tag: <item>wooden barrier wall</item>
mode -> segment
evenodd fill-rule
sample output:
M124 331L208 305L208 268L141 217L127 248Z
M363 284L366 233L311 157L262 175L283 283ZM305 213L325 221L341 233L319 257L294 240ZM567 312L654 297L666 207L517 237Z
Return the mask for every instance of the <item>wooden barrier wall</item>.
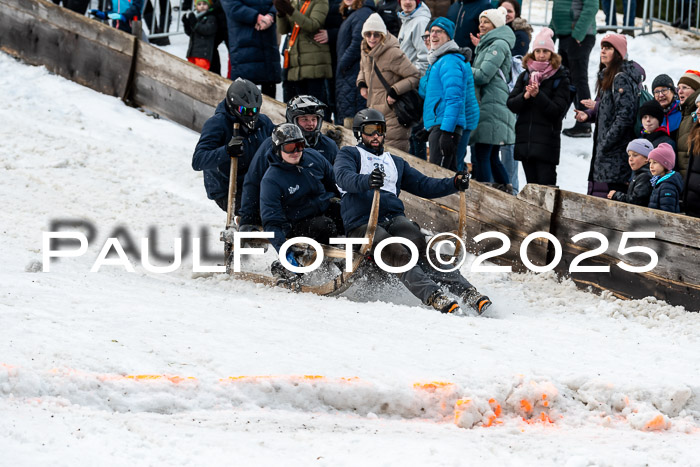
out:
M495 231L505 233L511 242L508 252L491 261L512 266L515 271L527 270L520 259L520 248L525 237L534 232L546 232L554 235L562 246L562 259L555 268L556 273L570 277L580 286L610 291L623 298L642 298L651 295L694 311L700 311L700 220L573 193L549 187L527 185L517 198L473 182L467 193L468 247L477 254L500 247L501 241L493 239L475 243L472 238L483 232ZM0 0L0 49L31 64L45 66L52 72L102 93L122 98L128 104L153 110L162 116L196 131L200 130L224 96L231 81L204 70L118 30L43 0ZM460 197L453 195L436 200L428 200L403 192L401 196L407 211L422 227L437 232L456 230ZM656 239L631 241L629 245L650 247L659 254L659 264L649 273L629 273L615 265L621 260L634 265L644 265L649 259L644 253L622 255L617 251L623 232L655 231ZM610 265L610 272L569 273L569 268L575 257L600 245L596 240L588 238L575 243L571 239L574 235L590 231L601 232L610 242L604 254L584 261L580 265ZM550 241L540 238L530 244L527 253L531 262L539 266L549 264L554 257L555 248ZM449 178L451 172L399 151L392 150L428 176ZM277 123L284 122L285 105L264 96L263 112ZM344 130L344 143L350 145L356 144L351 132Z

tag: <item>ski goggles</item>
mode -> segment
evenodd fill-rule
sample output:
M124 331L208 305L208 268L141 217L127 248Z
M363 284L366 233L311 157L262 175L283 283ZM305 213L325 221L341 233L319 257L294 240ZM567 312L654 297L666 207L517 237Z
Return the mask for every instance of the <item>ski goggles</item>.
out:
M375 134L380 136L384 136L386 129L386 123L369 123L371 124L366 124L361 127L362 133L367 136L374 136Z
M238 106L238 111L240 115L245 116L252 116L256 115L258 111L258 107L252 107Z
M302 152L305 148L305 141L295 141L297 142L292 142L284 144L281 147L282 151L289 154L297 152Z

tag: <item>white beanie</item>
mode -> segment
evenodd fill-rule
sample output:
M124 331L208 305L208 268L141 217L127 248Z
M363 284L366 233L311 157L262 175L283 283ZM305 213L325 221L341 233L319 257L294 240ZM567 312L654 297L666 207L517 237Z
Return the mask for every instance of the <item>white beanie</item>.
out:
M479 16L479 20L481 17L485 17L497 28L505 25L506 23L507 10L503 7L500 7L496 9L490 9L482 11Z
M362 35L364 36L365 33L370 31L382 33L385 37L387 34L387 30L386 26L381 17L378 13L372 13L367 19L364 23L362 29Z

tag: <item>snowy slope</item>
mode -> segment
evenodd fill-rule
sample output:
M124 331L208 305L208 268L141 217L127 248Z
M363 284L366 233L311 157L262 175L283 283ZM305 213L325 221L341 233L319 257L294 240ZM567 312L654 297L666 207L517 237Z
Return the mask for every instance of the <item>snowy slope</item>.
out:
M366 301L298 295L228 279L222 275L193 273L191 255L172 274L150 274L134 260L135 273L118 266L103 266L98 273L89 272L107 236L122 226L136 243L155 225L159 235L157 249L166 255L185 226L195 235L203 228L210 238L209 249L215 253L225 216L205 195L200 174L191 170L190 161L198 134L124 106L119 100L96 93L0 54L0 145L1 265L0 278L0 447L3 465L211 465L359 465L698 465L700 402L699 316L654 300L623 301L578 290L571 282L534 274L470 274L469 278L495 301L493 319L445 316L420 306L393 287L376 285ZM95 224L97 235L84 256L52 261L50 272L41 273L42 235L53 219L80 218Z

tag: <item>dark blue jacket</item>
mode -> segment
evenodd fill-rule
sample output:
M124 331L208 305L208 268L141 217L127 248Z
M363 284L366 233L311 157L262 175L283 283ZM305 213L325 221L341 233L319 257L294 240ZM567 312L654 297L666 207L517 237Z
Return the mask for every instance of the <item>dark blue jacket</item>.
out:
M192 166L195 171L204 171L204 184L207 192L208 198L214 200L228 196L228 192L230 168L230 158L226 151L226 146L233 134L233 128L236 118L227 111L224 100L217 107L214 115L207 120L202 129L200 138L193 154ZM241 124L240 134L244 137L244 153L238 160L237 182L236 213L240 207L240 202L244 178L250 163L255 153L264 140L270 136L274 125L266 115L260 114L256 123L255 130L250 132Z
M339 150L334 169L337 186L346 192L341 199L341 210L345 231L349 232L354 229L368 223L373 197L373 192L369 187L369 174L360 174L361 164L360 153L356 147L346 146ZM404 205L398 197L401 189L420 197L429 198L436 198L446 196L457 192L452 177L441 179L428 177L412 167L402 158L391 155L398 171L397 194L380 189L380 203L379 222L385 222L395 217L404 215ZM368 150L364 145L360 144L363 149Z
M258 14L265 15L269 13L275 18L276 12L272 0L221 0L221 4L226 14L229 42L229 51L231 70L230 80L234 80L241 77L257 83L277 83L281 81L280 53L278 47L275 24L262 31L254 30Z
M294 222L323 214L330 205L330 199L338 195L333 174L333 167L321 154L312 149L305 149L299 164L295 165L284 162L279 154L270 151L267 155L272 162L260 183L260 213L265 232L273 232L276 236L269 241L277 251L286 240Z
M680 213L680 207L679 202L683 187L683 180L681 174L675 171L671 171L655 181L656 177L652 178L652 184L653 188L649 203L649 208L658 209L673 213Z
M343 119L347 117L353 117L360 110L366 108L366 101L361 95L356 83L360 68L362 33L363 24L370 15L375 12L374 0L365 0L363 7L355 11L348 9L349 15L343 22L338 33L336 49L337 53L337 66L335 78L336 86L336 122L342 123Z
M272 142L271 138L267 138L259 147L249 167L243 183L243 192L240 212L241 218L241 225L251 224L256 225L261 225L259 209L260 185L262 179L274 158L279 157L272 153ZM332 166L335 160L338 150L337 146L334 141L325 135L321 134L316 145L312 148L323 156Z
M119 13L126 17L127 21L112 21L113 26L118 29L128 33L132 33L131 22L135 17L139 21L141 18L141 13L143 9L143 0L113 0L112 5L112 11Z
M479 16L482 11L493 8L491 4L490 0L457 0L450 6L447 14L447 18L454 22L456 26L454 40L461 47L469 47L473 53L475 48L470 40L470 33L476 36L478 32Z

